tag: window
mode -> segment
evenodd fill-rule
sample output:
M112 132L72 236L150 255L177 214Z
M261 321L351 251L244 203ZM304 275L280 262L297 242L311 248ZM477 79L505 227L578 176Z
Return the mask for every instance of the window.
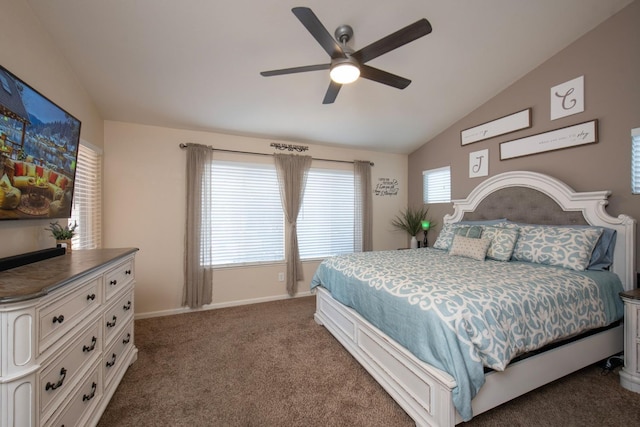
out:
M205 265L220 266L248 263L284 262L285 220L280 197L280 191L275 166L270 164L246 163L214 160L212 164L213 195L210 209L211 221L211 232L203 234L203 238L212 239L214 249L210 259L201 260ZM323 258L332 255L354 252L354 226L355 204L353 171L312 168L309 172L303 202L299 214L297 226L299 247L301 259Z
M297 225L299 250L301 259L322 258L335 255L354 252L354 221L355 210L354 177L353 171L311 168L309 172L302 205L299 213Z
M451 201L451 187L450 166L423 171L423 200L425 204L440 203L447 203Z
M640 194L640 128L636 128L631 131L632 141L632 160L631 169L632 191L633 194Z
M78 227L72 241L73 247L79 249L93 249L101 247L101 232L102 228L101 219L101 184L102 173L101 168L101 150L80 144L74 186L74 193L71 217L68 224L78 223Z
M212 164L213 197L211 209L211 234L203 233L203 238L213 239L214 247L210 260L204 259L203 264L216 266L245 263L284 261L284 216L281 203L275 165L218 161L214 160Z

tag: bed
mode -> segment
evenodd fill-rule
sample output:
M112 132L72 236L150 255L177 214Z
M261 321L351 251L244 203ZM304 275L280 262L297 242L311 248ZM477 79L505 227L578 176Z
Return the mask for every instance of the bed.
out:
M635 251L635 220L625 215L611 217L605 209L610 191L576 192L553 177L529 171L515 171L497 175L486 180L473 190L466 199L454 201L454 212L444 217L444 227L433 248L346 255L327 259L318 268L311 284L317 296L315 320L326 327L420 426L452 426L565 375L623 351L622 305L617 292L636 288ZM563 258L561 263L549 262L534 244L540 230L544 239L558 231L577 236L572 242L590 238L594 247L604 241L604 232L593 235L594 228L608 232L607 266L596 272L585 269L594 265L595 250L584 259ZM480 227L485 233L498 232L513 236L512 230L524 241L534 235L528 252L525 245L514 245L506 260L497 245L491 259L483 260L494 244L470 234ZM508 308L505 312L530 311L525 317L529 325L512 325L498 311L487 309L491 304ZM484 293L481 269L494 276L499 300L492 303ZM552 315L539 313L540 300L548 301L557 298ZM486 247L481 255L465 253L467 243L477 248L481 239ZM541 287L566 294L550 297L539 295ZM575 300L576 293L586 293L598 300L586 302ZM462 294L472 294L472 303L457 304ZM513 290L510 280L520 285L530 282L528 290ZM516 308L515 300L527 301L526 308ZM571 326L560 332L557 323ZM552 322L553 317L563 318L562 322ZM482 323L483 329L476 329L476 323ZM373 270L364 270L365 265L373 266ZM487 333L487 328L501 338Z

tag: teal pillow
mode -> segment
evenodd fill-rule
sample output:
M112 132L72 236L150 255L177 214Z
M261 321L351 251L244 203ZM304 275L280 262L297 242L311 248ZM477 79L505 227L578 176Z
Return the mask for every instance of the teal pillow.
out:
M472 238L480 238L483 231L483 227L478 225L474 225L472 226L457 226L454 231L455 235Z
M482 238L490 240L491 242L487 252L487 258L488 258L500 261L509 261L513 253L518 237L518 230L491 226L484 226Z
M467 226L456 223L448 223L443 226L433 246L435 249L449 250L453 241L454 235L460 235L466 237L480 238L482 231L482 226Z

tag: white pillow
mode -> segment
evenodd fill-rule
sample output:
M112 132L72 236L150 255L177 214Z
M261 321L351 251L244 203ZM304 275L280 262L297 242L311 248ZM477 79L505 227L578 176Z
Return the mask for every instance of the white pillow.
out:
M449 254L455 256L461 256L470 258L481 261L485 259L491 240L480 238L471 238L459 235L454 235Z

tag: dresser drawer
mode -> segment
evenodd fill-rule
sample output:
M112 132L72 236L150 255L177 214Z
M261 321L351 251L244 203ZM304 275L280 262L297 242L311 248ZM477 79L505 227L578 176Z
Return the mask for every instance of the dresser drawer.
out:
M114 296L119 290L124 288L128 284L132 282L134 278L134 263L133 259L129 259L108 272L106 273L105 277L106 299L108 300Z
M95 410L102 397L103 391L102 376L99 368L99 364L94 364L93 368L78 388L74 390L71 399L67 402L62 411L55 415L44 424L47 427L64 427L85 426L87 419Z
M133 288L123 295L112 305L105 311L104 319L105 343L108 346L113 338L122 328L128 321L129 323L133 313Z
M134 347L133 332L134 322L129 322L125 329L120 333L112 344L104 353L103 360L103 364L105 383L105 388L108 389L116 373L121 369L128 352Z
M91 313L99 309L101 302L101 278L96 278L72 292L45 304L37 309L39 340L38 352L42 353Z
M80 374L87 370L92 359L100 358L102 338L100 321L96 319L86 330L72 341L63 352L51 360L45 363L46 367L41 373L39 382L40 392L40 408L43 415L54 411L67 394Z

